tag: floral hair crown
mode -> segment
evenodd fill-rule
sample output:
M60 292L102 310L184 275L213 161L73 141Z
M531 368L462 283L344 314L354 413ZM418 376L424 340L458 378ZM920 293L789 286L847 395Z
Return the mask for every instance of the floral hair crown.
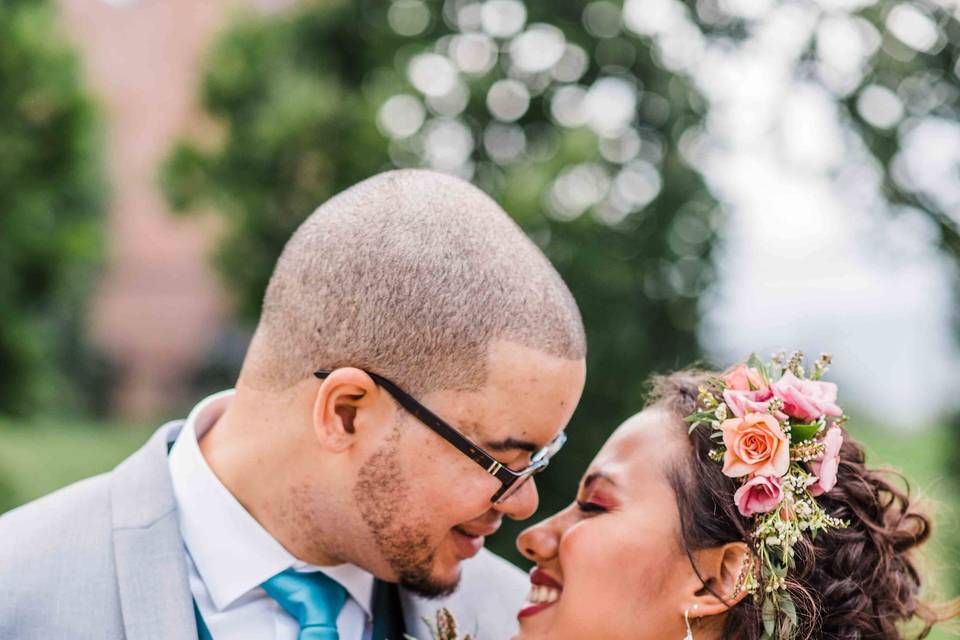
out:
M847 527L848 523L828 515L815 499L835 487L843 437L841 427L847 419L837 402L837 385L820 380L831 362L829 354L822 354L807 375L803 366L803 353L795 352L787 359L781 353L766 364L754 355L717 378L709 378L699 390L696 412L686 418L691 432L704 424L712 429L711 437L718 443L709 453L710 459L723 464L723 473L740 482L733 498L741 515L753 521L751 544L755 554L739 578L735 595L745 590L762 603L764 638L775 639L791 638L797 625L796 608L786 588L786 576L794 567L794 546L805 532L813 538L821 530Z

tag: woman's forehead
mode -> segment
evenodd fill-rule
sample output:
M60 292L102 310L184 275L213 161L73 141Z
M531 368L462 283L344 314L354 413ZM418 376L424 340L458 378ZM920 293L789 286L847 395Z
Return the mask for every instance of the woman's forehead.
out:
M591 465L590 471L600 471L623 478L628 486L635 481L662 474L664 461L676 454L677 435L672 430L683 428L675 424L676 419L667 411L658 407L650 407L631 417L618 427L603 446Z

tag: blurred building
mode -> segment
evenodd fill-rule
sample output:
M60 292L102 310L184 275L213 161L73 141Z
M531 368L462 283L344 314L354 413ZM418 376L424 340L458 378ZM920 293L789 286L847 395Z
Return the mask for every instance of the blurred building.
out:
M175 218L169 211L157 183L158 167L177 136L200 121L196 97L203 55L216 32L239 2L230 0L117 0L98 2L87 0L58 0L64 23L83 59L88 84L100 103L105 120L112 205L108 219L108 266L98 290L92 314L94 337L118 372L112 407L115 413L127 419L150 419L186 401L187 381L210 351L212 343L226 320L226 297L209 265L209 254L218 233L213 217ZM253 4L262 9L280 8L288 2L259 0Z

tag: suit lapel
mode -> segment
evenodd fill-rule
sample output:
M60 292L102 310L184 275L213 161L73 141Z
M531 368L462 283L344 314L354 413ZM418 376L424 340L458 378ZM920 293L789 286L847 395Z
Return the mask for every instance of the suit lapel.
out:
M114 554L126 640L197 640L197 634L182 542L177 519L176 504L170 481L166 452L168 440L175 435L182 423L171 423L161 428L141 449L115 469L111 476L111 488Z

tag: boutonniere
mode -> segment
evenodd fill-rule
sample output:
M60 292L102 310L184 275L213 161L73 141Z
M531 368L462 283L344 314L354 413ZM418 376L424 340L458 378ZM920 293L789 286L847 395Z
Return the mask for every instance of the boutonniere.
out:
M436 621L432 622L427 618L422 618L432 634L432 640L475 640L470 634L460 637L457 627L456 619L450 611L446 608L442 608L436 612ZM417 640L417 639L405 634L405 640Z

